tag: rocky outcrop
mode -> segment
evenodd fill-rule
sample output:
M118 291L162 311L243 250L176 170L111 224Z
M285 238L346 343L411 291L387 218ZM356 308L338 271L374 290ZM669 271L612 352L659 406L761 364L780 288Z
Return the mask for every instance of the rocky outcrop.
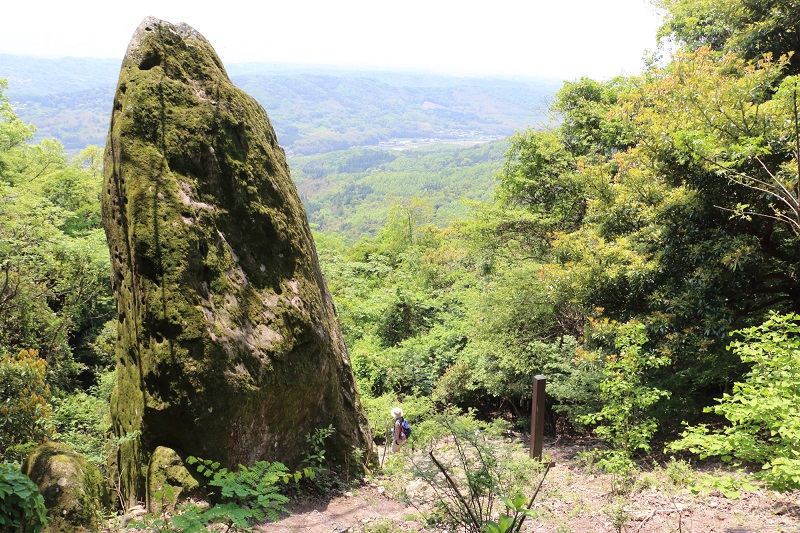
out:
M103 476L97 467L82 456L72 450L65 444L49 442L37 447L27 458L22 466L22 472L36 484L43 497L48 513L49 524L44 529L45 533L68 532L83 532L96 531L110 505L110 498Z
M112 423L121 445L111 467L120 477L122 494L130 502L145 500L149 460L158 445L230 466L277 459L291 466L304 457L307 434L333 423L335 430L328 452L342 460L355 449L369 450L370 432L356 393L352 371L330 297L322 277L306 217L269 119L256 101L233 86L211 45L191 27L147 18L135 32L122 65L105 153L103 216L112 262L112 281L118 308L117 383L112 399Z

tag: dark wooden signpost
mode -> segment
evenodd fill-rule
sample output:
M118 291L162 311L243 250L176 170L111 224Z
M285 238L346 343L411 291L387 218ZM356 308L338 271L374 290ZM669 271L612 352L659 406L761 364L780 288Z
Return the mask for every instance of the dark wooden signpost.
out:
M531 424L530 445L530 457L541 461L542 457L545 402L545 388L546 380L544 376L538 375L534 377L533 388Z

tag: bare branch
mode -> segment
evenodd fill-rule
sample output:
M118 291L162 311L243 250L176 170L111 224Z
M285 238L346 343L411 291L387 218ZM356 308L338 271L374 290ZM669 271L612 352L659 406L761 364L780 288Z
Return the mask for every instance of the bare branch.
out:
M553 463L548 461L546 468L538 485L536 491L535 491L527 505L527 508L530 509L539 493L543 483ZM517 533L519 532L524 522L527 515L524 514L516 528Z
M465 508L477 530L480 530L481 524L475 516L470 506L466 501L454 481L447 472L446 470L436 458L431 450L429 453L431 459L446 479L448 483L454 491L458 499Z
M778 178L769 170L765 164L759 157L755 157L766 173L773 179L780 189L784 194L787 199L791 199L791 204L794 211L800 211L800 205L798 205L797 198L795 198L792 192L788 190Z
M737 211L737 210L717 205L714 205L714 207L724 211L730 212L735 214L739 214L757 216L763 218L775 220L790 225L796 234L800 235L800 222L793 219L785 215L779 214L773 215L752 211Z
M795 156L797 164L797 173L798 177L797 190L797 195L800 199L800 123L798 111L797 92L797 82L795 78L792 98L793 96L793 111L795 135Z
M769 195L785 205L794 214L794 218L776 212L775 216L754 212L745 213L773 219L790 224L794 232L800 234L800 204L798 200L766 166L760 158L754 157L774 182L772 184L736 170L704 156L700 156L702 160L723 170L729 180L743 186ZM726 174L732 174L742 179L738 180ZM724 210L736 212L735 210L719 207Z

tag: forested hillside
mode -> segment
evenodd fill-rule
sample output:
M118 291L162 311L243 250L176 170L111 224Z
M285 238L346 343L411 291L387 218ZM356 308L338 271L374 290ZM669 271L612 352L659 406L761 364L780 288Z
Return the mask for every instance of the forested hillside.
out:
M409 150L388 150L384 148L354 149L311 156L294 156L289 159L293 176L306 208L308 218L320 231L341 234L351 239L375 235L383 226L389 214L398 209L415 211L419 223L427 223L443 228L470 215L472 204L489 202L494 192L494 177L502 166L505 151L508 145L505 140L491 143L467 146L449 145L433 145Z
M526 126L506 141L397 150L376 147L329 151L401 137L436 137L467 129L500 136L523 111L508 103L523 86L444 82L388 76L362 80L337 74L269 77L243 72L238 81L264 102L280 135L295 152L289 163L314 227L318 254L337 309L356 378L373 426L381 427L390 406L400 404L416 427L429 428L435 413L471 412L476 417L502 416L520 429L530 420L531 381L535 375L547 376L547 428L560 436L592 434L599 439L586 461L628 480L635 478L645 456L711 457L752 470L754 481L780 491L800 489L800 389L800 71L796 20L800 4L777 10L777 2L665 0L666 19L660 33L678 46L672 58L646 64L640 75L603 80L582 79L562 84L547 112L557 119L540 127L526 114ZM0 448L6 460L20 460L32 444L50 437L65 440L104 466L105 411L113 375L110 346L117 324L108 279L108 255L99 221L99 150L90 147L71 159L56 141L31 142L34 105L11 107L11 90L4 87L0 120L0 350L4 397L0 403ZM742 483L720 474L705 484L733 493ZM271 94L303 103L294 111L279 110Z
M406 140L486 140L503 138L543 120L548 100L559 86L554 80L538 79L519 81L483 78L461 78L432 75L322 69L317 70L256 64L228 65L233 82L256 98L267 111L277 131L281 145L290 153L311 154ZM74 58L46 59L0 54L0 71L9 83L7 95L21 119L37 126L36 140L55 136L71 153L87 145L104 145L112 98L120 64L112 60Z

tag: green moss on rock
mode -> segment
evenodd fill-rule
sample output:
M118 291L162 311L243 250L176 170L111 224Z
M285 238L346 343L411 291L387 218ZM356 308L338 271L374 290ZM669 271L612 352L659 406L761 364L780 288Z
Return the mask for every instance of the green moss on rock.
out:
M44 529L44 533L97 531L106 510L110 505L110 499L104 478L96 466L64 444L49 442L39 446L29 455L23 464L22 470L38 487L44 499L50 522Z
M336 429L330 453L342 459L355 447L368 450L371 439L329 293L320 272L311 234L284 156L265 112L252 98L233 86L209 43L192 28L149 18L136 30L122 65L105 154L103 216L112 262L112 279L118 307L117 386L112 398L112 427L122 442L111 466L120 475L123 494L130 504L146 498L148 466L158 445L233 466L265 460L296 464L305 454L305 435L332 423Z
M184 459L177 451L167 447L159 446L153 452L150 459L147 478L148 488L147 508L152 513L159 514L166 507L173 507L175 503L194 497L202 497L206 495L200 482L185 465ZM175 500L170 502L167 497L170 491ZM166 489L169 485L171 490Z

